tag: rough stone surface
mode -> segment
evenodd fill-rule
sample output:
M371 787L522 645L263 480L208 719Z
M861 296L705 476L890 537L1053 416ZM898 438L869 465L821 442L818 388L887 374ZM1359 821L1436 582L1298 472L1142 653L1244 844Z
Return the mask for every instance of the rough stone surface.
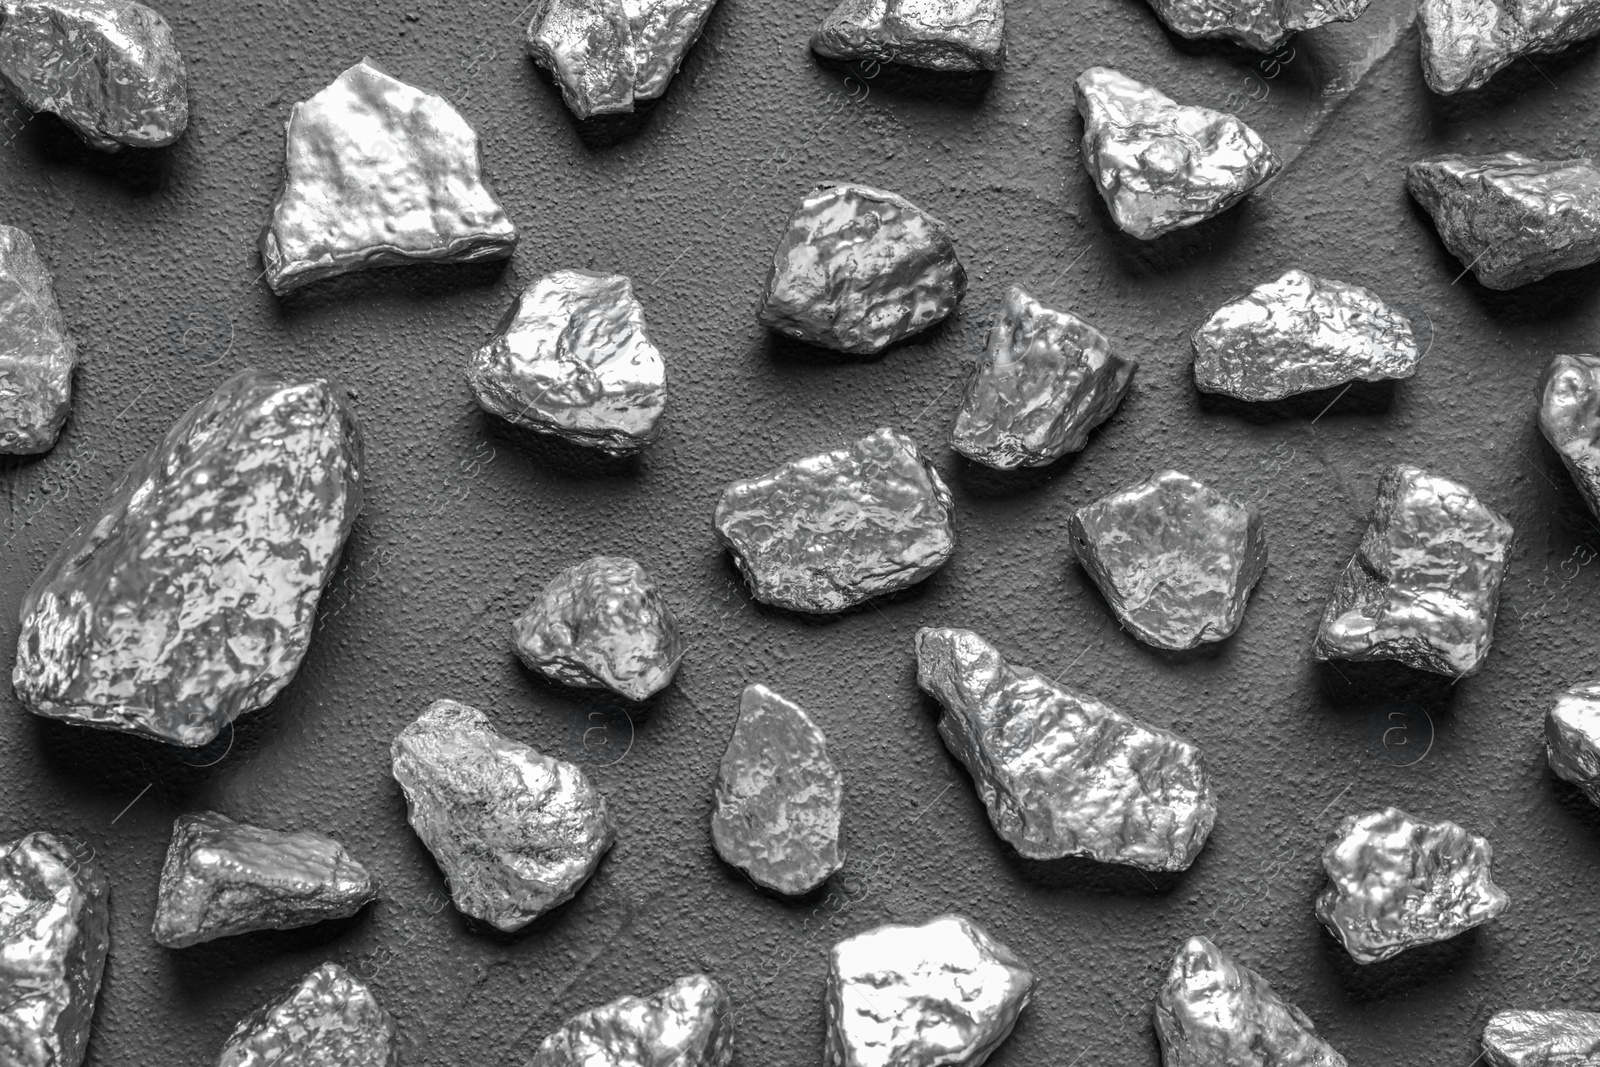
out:
M662 97L715 5L715 0L539 0L527 30L528 47L535 63L549 71L569 108L578 119L634 111L636 104Z
M811 47L819 54L836 60L893 63L939 71L975 72L1001 70L1005 60L1004 22L1004 0L842 0L811 37Z
M734 1031L731 1002L718 982L701 973L682 977L649 997L626 996L579 1014L545 1038L528 1062L529 1067L728 1067L732 1063Z
M1574 686L1561 695L1546 716L1544 729L1547 757L1551 770L1558 776L1580 787L1595 804L1600 804L1600 681Z
M1588 354L1556 355L1546 367L1540 383L1539 425L1545 438L1561 458L1591 511L1600 519L1600 356Z
M1600 1060L1600 1013L1565 1009L1549 1010L1503 1010L1495 1013L1485 1026L1482 1037L1484 1062L1490 1067L1589 1067Z
M1600 5L1591 0L1418 0L1417 23L1420 32L1422 69L1430 89L1445 94L1475 89L1487 83L1494 74L1522 57L1560 51L1600 35Z
M0 224L0 454L28 454L44 452L53 447L70 411L73 372L78 362L78 349L59 308L51 275L27 232Z
M1150 0L1151 5L1162 22L1175 33L1190 39L1206 38L1227 40L1258 51L1273 51L1295 33L1331 23L1355 21L1366 9L1372 0L1191 0Z
M217 1060L218 1067L399 1067L399 1031L393 1016L379 1003L368 986L336 963L325 962L310 972L282 998L245 1017L234 1029Z

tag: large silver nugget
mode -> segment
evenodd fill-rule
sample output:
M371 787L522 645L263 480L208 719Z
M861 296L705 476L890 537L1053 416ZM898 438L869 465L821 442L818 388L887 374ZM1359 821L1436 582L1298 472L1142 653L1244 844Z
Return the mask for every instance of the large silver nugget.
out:
M309 646L321 592L333 573L362 501L363 454L360 435L342 389L320 379L294 379L248 369L230 378L180 417L162 441L130 468L103 506L62 545L25 597L13 681L18 696L33 713L190 746L205 745L238 716L266 706L293 679Z
M1426 822L1393 807L1344 818L1329 835L1321 858L1330 881L1315 901L1316 914L1360 965L1380 962L1416 946L1448 939L1501 915L1509 905L1509 898L1491 880L1492 849L1487 841L1448 821Z
M217 1067L399 1067L399 1031L393 1016L379 1003L368 986L334 962L325 962L310 972L282 998L255 1011L237 1024L218 1058Z
M971 72L1000 70L1004 62L1004 0L937 0L931 4L920 0L842 0L811 37L811 48L821 55L838 60L892 63L938 71Z
M1339 578L1325 611L1313 650L1317 660L1397 661L1414 669L1458 677L1473 673L1483 665L1492 643L1500 589L1514 528L1504 517L1481 502L1467 486L1409 465L1396 465L1380 478L1373 516L1358 549Z
M152 934L157 943L170 948L182 948L221 937L268 929L288 929L352 915L378 896L378 882L336 839L313 831L286 833L246 825L210 811L183 815L176 820L162 873Z
M578 119L633 111L638 103L660 98L715 7L715 0L539 0L526 34L532 59L552 74L568 107Z
M1076 855L1151 870L1174 871L1187 869L1203 846L1217 816L1214 796L1198 748L1174 733L1141 723L1102 701L1060 685L1030 669L1008 663L995 647L970 630L922 628L915 636L919 686L944 706L938 729L947 746L969 770L995 831L1026 857L1044 860Z
M406 84L363 59L308 100L294 104L286 125L286 177L260 241L267 285L279 295L316 281L357 270L422 262L467 262L510 258L517 242L516 230L482 177L479 137L460 113L441 97Z
M68 331L57 300L51 275L27 232L0 224L0 454L35 454L52 449L70 412L73 372L78 362L77 345Z
M392 773L406 795L409 821L444 873L456 908L507 933L521 929L540 915L572 898L594 872L617 834L604 799L581 768L495 733L483 712L452 700L438 700L397 736L392 746Z
M938 570L953 554L955 541L950 490L913 441L885 427L840 449L790 462L765 475L731 483L723 491L713 519L717 536L731 551L756 600L804 613L836 613L874 597L914 586Z
M1420 354L1409 321L1363 287L1321 278L1292 269L1274 281L1256 287L1250 293L1219 308L1193 335L1195 381L1200 391L1226 394L1249 401L1269 401L1357 381L1369 382L1413 376Z
M494 339L475 354L468 372L469 382L482 408L512 423L615 455L638 452L657 436L667 397L664 361L647 334L644 314L627 277L580 270L564 270L547 275L523 291L500 324Z
M1600 356L1589 354L1556 355L1545 368L1540 385L1539 425L1545 438L1561 457L1584 499L1596 516L1600 518Z
M965 292L967 280L946 225L899 195L861 185L845 184L820 187L809 194L791 219L775 251L757 319L764 326L815 345L852 354L870 355L932 326L953 312Z
M1083 448L1091 431L1109 418L1126 395L1139 363L1113 353L1107 336L1072 314L1045 308L1018 286L1011 286L988 334L985 362L970 384L950 436L953 447L968 457L1000 470L1044 466Z
M1272 52L1295 33L1328 24L1355 21L1366 9L1372 0L1207 0L1149 0L1161 22L1176 33L1190 39L1225 39L1258 51Z
M626 996L576 1015L543 1040L526 1067L729 1067L733 1058L732 1004L720 985L703 973L682 977L649 997Z
M1106 67L1091 67L1075 81L1076 103L1084 124L1081 156L1117 226L1143 241L1198 223L1232 207L1281 168L1276 156L1255 131L1233 115L1203 107L1180 105L1160 91Z
M830 953L825 1007L827 1030L824 1055L827 1067L978 1067L1006 1040L1031 997L1036 980L1031 970L1010 950L965 916L947 915L919 925L885 925L836 943Z
M1600 681L1573 687L1563 693L1546 716L1544 727L1547 758L1551 770L1559 777L1580 787L1594 803L1600 804Z
M1418 0L1417 19L1420 34L1422 71L1431 90L1445 94L1478 88L1499 71L1523 56L1559 51L1600 34L1600 5L1591 0Z
M1503 1010L1495 1013L1486 1024L1482 1037L1484 1062L1490 1067L1591 1067L1600 1062L1600 1013L1563 1009L1549 1010Z
M95 862L91 848L71 838L40 831L11 842L0 851L0 1062L7 1067L77 1067L84 1059L109 944L108 883Z

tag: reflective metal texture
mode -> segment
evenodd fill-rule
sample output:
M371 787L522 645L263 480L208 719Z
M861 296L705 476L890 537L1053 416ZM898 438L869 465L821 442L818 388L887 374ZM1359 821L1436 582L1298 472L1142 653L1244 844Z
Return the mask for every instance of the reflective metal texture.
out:
M1359 548L1339 578L1324 613L1313 651L1317 660L1394 660L1418 670L1460 677L1478 671L1488 655L1513 528L1505 518L1481 502L1467 486L1406 464L1387 470L1379 481L1374 512Z
M350 271L422 262L464 262L510 258L517 242L516 230L482 178L479 137L459 112L441 97L396 80L365 59L308 100L294 104L286 126L286 178L260 242L266 282L277 295Z
M1229 40L1248 48L1266 52L1274 51L1294 33L1331 23L1355 21L1366 9L1372 0L1211 0L1150 0L1151 5L1162 22L1175 33L1190 39L1208 38Z
M71 838L40 831L11 842L0 849L0 1063L8 1067L77 1067L84 1059L109 944L108 883L95 862L91 848Z
M1582 789L1594 803L1600 804L1600 681L1572 687L1561 695L1546 717L1544 726L1547 757L1552 772Z
M876 596L908 588L931 575L953 555L955 540L950 492L936 470L909 438L885 427L841 449L792 461L765 475L731 483L724 489L713 519L718 538L730 551L757 601L805 613L836 613Z
M633 112L636 103L661 97L688 51L698 38L716 0L539 0L526 35L533 61L550 72L570 110L581 120L598 115Z
M1168 470L1075 509L1069 523L1069 534L1076 556L1121 623L1133 636L1160 649L1185 650L1229 637L1241 623L1250 593L1266 568L1267 548L1258 509L1212 489L1187 475Z
M836 943L830 953L825 1007L826 1017L825 1064L829 1067L978 1067L1005 1041L1031 997L1036 980L1031 970L1010 950L965 916L945 915L920 925L885 925Z
M840 60L892 63L938 71L994 71L1002 68L1005 56L1003 0L841 0L811 38L811 48L822 56Z
M1316 914L1360 965L1380 962L1418 945L1445 940L1499 916L1509 905L1509 898L1491 880L1492 849L1487 841L1448 821L1426 822L1393 807L1345 818L1329 835L1321 858L1330 881L1315 901Z
M495 733L483 712L452 700L438 700L401 732L392 744L393 775L406 795L409 821L444 873L456 908L505 932L517 931L545 912L572 898L596 869L617 835L604 799L580 768Z
M334 962L326 962L313 970L282 998L257 1010L239 1022L225 1044L216 1067L399 1067L399 1030L393 1017L379 1003L368 986Z
M312 831L285 833L239 823L215 812L181 815L176 821L162 873L152 934L157 943L170 948L182 948L217 938L258 930L294 928L352 915L379 895L377 880L332 837Z
M1500 70L1524 56L1558 51L1600 35L1600 4L1592 0L1418 0L1417 17L1421 43L1421 62L1425 78L1432 91L1445 94L1478 88Z
M1045 308L1018 286L1011 286L988 334L985 362L971 382L950 436L953 447L967 457L1001 470L1044 466L1083 448L1091 431L1110 417L1127 393L1138 362L1112 353L1107 336L1070 313Z
M1484 1063L1489 1067L1591 1067L1600 1062L1600 1013L1562 1009L1549 1010L1503 1010L1494 1014L1485 1027L1482 1038Z
M613 455L637 453L657 436L667 397L664 361L647 334L644 314L627 277L580 270L562 270L543 277L522 292L501 323L494 339L475 353L467 377L481 407L510 422Z
M683 976L650 997L626 996L577 1015L543 1040L526 1067L730 1067L733 1054L732 1004L720 985L704 974Z
M189 746L205 745L236 717L268 705L294 676L310 643L319 598L337 563L362 501L363 454L359 432L342 390L321 379L292 379L248 369L230 378L180 417L162 441L131 467L105 503L60 547L24 599L13 683L19 699L34 713Z
M1219 308L1193 335L1195 381L1200 391L1225 394L1251 401L1268 401L1348 383L1412 377L1420 355L1409 321L1365 288L1338 281L1321 279L1300 270L1292 270Z
M814 345L853 354L872 355L939 322L953 312L965 292L967 280L946 225L898 195L861 185L843 184L817 188L804 199L776 248L757 319L762 325Z
M968 769L996 832L1026 857L1040 859L1080 856L1152 870L1174 871L1188 868L1204 844L1216 818L1215 800L1198 748L1173 733L1141 723L1102 701L1058 684L1033 670L1007 663L995 646L967 630L922 628L916 636L919 686L944 706L938 729L948 747Z
M1233 115L1203 107L1181 105L1155 89L1106 67L1092 67L1081 73L1075 84L1076 105L1084 123L1082 158L1117 226L1144 241L1198 223L1230 208L1280 170L1280 162L1256 132Z
M1596 516L1600 518L1600 356L1588 354L1555 355L1543 372L1540 388L1539 424L1546 439L1562 459L1585 500Z
M51 275L27 232L0 224L0 454L33 454L52 449L70 412L72 373L78 362L77 345L68 331L56 297Z

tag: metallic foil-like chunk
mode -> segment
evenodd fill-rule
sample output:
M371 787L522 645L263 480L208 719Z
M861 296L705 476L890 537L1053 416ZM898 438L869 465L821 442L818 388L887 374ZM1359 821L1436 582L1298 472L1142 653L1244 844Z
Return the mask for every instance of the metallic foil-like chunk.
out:
M910 587L930 576L952 556L955 543L951 494L939 474L910 439L885 427L841 449L792 461L767 474L727 485L713 518L718 539L731 551L755 598L764 603L805 613L836 613L876 596Z
M756 884L785 894L800 895L815 889L842 866L839 839L843 793L842 775L828 756L825 735L801 707L760 684L750 684L742 692L737 722L719 767L711 826L713 844L721 859L743 870Z
M379 1003L369 987L336 963L326 961L312 971L282 998L255 1011L236 1026L220 1054L216 1067L399 1067L399 1031L393 1016Z
M569 108L580 121L598 115L633 112L637 103L662 97L688 51L697 40L716 0L539 0L526 35L533 60L552 74Z
M685 652L674 615L651 578L638 563L629 558L601 556L567 568L550 581L534 604L512 623L512 638L518 656L528 667L561 684L582 688L603 688L633 700L644 700L670 684Z
M409 821L444 873L456 908L507 933L521 929L540 915L572 898L596 869L617 835L604 799L581 768L495 733L483 712L453 700L438 700L401 732L392 744L393 775L406 795Z
M527 1067L730 1067L733 1054L732 1004L719 983L702 973L682 977L649 997L626 996L576 1015L542 1041Z
M1248 48L1266 52L1274 51L1294 33L1332 23L1355 21L1366 9L1372 0L1206 0L1150 0L1151 5L1162 22L1175 33L1190 39L1208 38L1228 40Z
M0 454L30 454L44 452L53 447L70 411L73 371L78 361L77 345L68 331L57 300L51 275L27 232L0 224Z
M1004 0L842 0L811 38L811 48L823 56L844 61L873 61L941 71L975 72L1000 70L1004 62Z
M23 837L0 848L0 1063L8 1067L77 1067L84 1059L109 944L108 882L99 869L88 846L71 838L40 831Z
M1191 937L1177 953L1154 1005L1155 1026L1165 1067L1345 1067L1346 1060L1316 1034L1313 1022L1296 1006L1283 999L1268 982L1250 968L1235 963L1205 937Z
M0 6L0 74L30 111L55 113L89 145L111 153L128 146L154 148L169 145L180 137L188 125L187 73L167 21L156 11L133 0L5 0Z
M1491 880L1492 848L1486 840L1449 821L1427 822L1392 808L1346 817L1329 835L1321 858L1330 882L1316 899L1316 914L1360 965L1381 962L1415 946L1445 940L1501 915L1510 900Z
M1374 513L1359 548L1339 578L1324 614L1313 650L1317 660L1394 660L1418 670L1460 677L1480 669L1489 652L1513 527L1504 517L1481 502L1466 485L1406 465L1396 465L1380 478Z
M246 825L210 811L177 818L161 877L156 913L152 932L157 944L178 949L218 938L258 930L294 928L352 915L378 896L378 882L336 839L313 831L286 833Z
M1076 556L1123 626L1139 639L1164 650L1186 650L1228 638L1241 623L1250 593L1266 568L1267 548L1258 509L1212 489L1189 476L1170 469L1080 507L1070 516L1069 533Z
M762 325L814 345L853 354L872 355L939 322L953 312L965 292L967 280L946 225L899 195L861 185L844 184L820 187L809 194L793 216L774 253L757 319Z
M467 376L481 408L512 423L615 455L638 452L659 434L659 420L666 406L665 364L647 334L644 313L626 276L565 269L543 277L521 293L502 322L494 339L475 354Z
M461 114L442 97L404 83L364 60L346 70L326 88L292 108L286 127L286 177L260 241L267 285L279 295L316 281L357 270L422 262L467 262L510 258L516 245L517 231L482 178L479 137Z
M1233 115L1203 107L1182 105L1157 90L1108 67L1093 67L1082 72L1075 83L1076 103L1084 124L1081 156L1117 226L1144 241L1198 223L1230 208L1279 171L1280 161L1255 131Z
M827 1067L978 1067L1009 1037L1020 1014L1030 1000L1036 980L1031 970L1009 949L965 916L946 915L920 925L885 925L836 943L830 953L825 1007L826 1019L825 1060Z
M984 364L971 382L951 434L952 447L968 457L1000 470L1044 466L1083 448L1091 431L1111 416L1128 391L1138 362L1112 353L1107 336L1070 313L1045 308L1020 288L1011 286L989 332Z
M363 455L360 434L342 390L321 379L292 379L248 369L230 378L180 417L162 441L131 467L105 503L59 548L23 601L13 684L20 699L33 713L190 746L205 745L236 717L266 706L293 678L309 646L321 592L332 575L362 502Z
M1494 1014L1485 1026L1482 1038L1484 1063L1491 1067L1589 1067L1600 1062L1600 1013L1563 1009L1549 1010L1503 1010Z
M1552 772L1582 789L1594 803L1600 804L1600 681L1572 687L1560 696L1555 705L1547 714L1544 727L1547 757Z
M1409 321L1365 288L1338 281L1321 279L1300 270L1292 270L1218 309L1193 335L1195 381L1200 391L1225 394L1251 401L1268 401L1357 381L1369 382L1413 376L1420 354Z
M1445 94L1478 88L1499 71L1523 56L1560 51L1600 34L1600 4L1592 0L1419 0L1417 11L1423 73L1431 90Z
M1540 389L1539 424L1546 439L1561 457L1583 497L1596 516L1600 518L1600 356L1589 354L1556 355L1544 369Z

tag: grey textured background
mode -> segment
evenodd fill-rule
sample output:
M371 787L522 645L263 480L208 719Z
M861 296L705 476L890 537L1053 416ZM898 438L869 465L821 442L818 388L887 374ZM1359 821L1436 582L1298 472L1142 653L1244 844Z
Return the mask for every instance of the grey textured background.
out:
M369 977L408 1035L408 1064L521 1063L551 1027L581 1008L703 968L739 1001L739 1060L748 1067L818 1063L826 945L874 924L964 910L1034 964L1043 982L997 1065L1156 1064L1149 1001L1182 937L1204 932L1302 1006L1353 1064L1470 1065L1487 1015L1504 1006L1597 1008L1600 814L1545 769L1538 723L1558 690L1596 673L1600 535L1534 424L1535 381L1549 354L1593 348L1598 268L1501 295L1465 279L1403 190L1403 163L1423 151L1520 149L1542 157L1587 152L1600 76L1593 52L1517 65L1471 100L1431 98L1407 34L1271 188L1222 220L1147 248L1114 232L1078 161L1070 81L1083 66L1108 62L1194 103L1271 90L1243 112L1266 136L1293 125L1299 53L1279 78L1247 74L1252 58L1172 40L1138 0L1010 0L1010 64L984 94L955 99L819 66L804 45L828 1L724 0L664 101L628 138L592 147L522 51L521 0L338 4L165 0L191 71L194 123L167 152L109 159L81 149L52 121L10 114L0 155L3 220L33 232L85 351L73 422L54 453L5 467L0 643L9 664L20 598L52 549L181 411L245 365L336 377L355 393L371 456L369 497L300 677L274 706L242 722L232 743L198 754L33 719L5 689L0 725L0 832L64 829L92 843L114 883L114 942L88 1062L208 1064L236 1019L327 957ZM1207 749L1222 808L1217 830L1191 872L1167 882L1071 864L1026 864L1002 849L914 685L911 636L923 623L971 626L1026 663L1191 737ZM400 269L275 299L259 284L254 242L281 177L285 112L365 54L405 80L445 92L483 135L487 171L524 238L509 269ZM621 840L578 900L514 939L473 931L444 901L441 876L410 832L388 768L388 740L434 697L477 704L509 735L589 764L620 818ZM888 423L929 447L956 492L961 545L953 562L916 593L818 625L753 607L712 539L709 520L720 484ZM1358 541L1379 469L1402 459L1466 480L1518 527L1496 646L1482 674L1454 686L1337 675L1310 662L1308 649L1328 586ZM573 265L630 273L668 363L672 396L663 439L634 466L596 469L503 434L476 412L462 373L521 283ZM951 222L972 286L949 325L871 362L846 361L769 338L752 321L766 259L794 203L816 180L855 179L898 191ZM1213 654L1169 660L1123 635L1070 559L1064 528L1072 505L1169 465L1261 504L1272 560L1240 632ZM1189 380L1187 334L1214 305L1293 265L1367 285L1432 322L1435 339L1419 375L1388 394L1351 393L1322 417L1202 407ZM1036 475L999 478L956 458L943 437L1005 285L1082 314L1144 363L1128 402L1080 456ZM173 816L202 806L275 828L315 827L338 835L385 880L383 902L349 923L166 952L149 939L157 876ZM1489 835L1513 909L1500 921L1447 945L1358 970L1313 919L1322 836L1339 815L1391 802ZM745 681L762 680L810 709L846 771L846 874L817 899L796 905L762 895L717 861L707 839L711 783ZM507 624L557 568L600 551L636 556L658 577L679 614L690 646L678 684L636 719L538 683L513 660Z

